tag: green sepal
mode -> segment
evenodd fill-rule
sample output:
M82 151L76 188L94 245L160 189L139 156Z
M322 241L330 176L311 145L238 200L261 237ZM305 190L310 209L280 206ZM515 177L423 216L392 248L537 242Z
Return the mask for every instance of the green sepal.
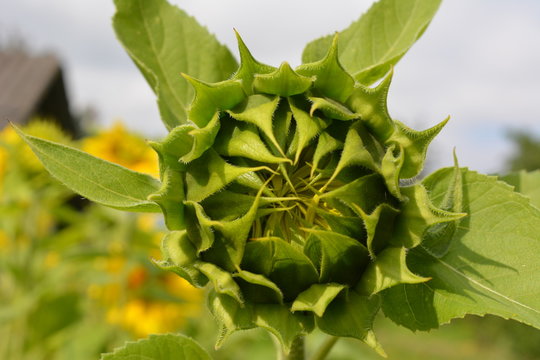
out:
M184 266L182 267L165 260L166 261L151 260L156 266L165 271L169 271L174 273L181 277L187 281L195 287L200 288L204 287L208 282L208 278L198 270L191 265Z
M332 212L321 210L323 209L317 209L317 214L321 216L328 224L333 232L339 233L346 236L357 239L363 239L366 237L365 230L362 220L357 216L345 216L341 214L336 214Z
M160 166L161 187L158 191L148 196L148 200L155 202L159 205L163 214L167 229L172 230L181 230L185 228L184 215L184 207L183 202L185 198L184 187L183 166L176 161L176 158L169 155L164 151L164 146L159 143L150 143L150 146L157 152Z
M242 260L241 268L248 271L266 276L279 287L283 294L285 302L295 299L297 295L318 281L318 275L316 270L309 258L286 241L275 237L266 237L247 242L245 249L245 254Z
M394 234L392 241L393 246L411 248L415 247L421 243L426 229L433 225L458 220L467 215L464 213L456 213L442 210L434 206L429 198L426 188L420 184L402 188L402 194L407 197L407 201L401 206L401 213L396 217Z
M333 283L327 283L323 284L314 284L306 290L298 295L291 307L291 312L302 311L310 311L316 314L317 316L322 317L327 307L342 290L347 287L344 285Z
M258 303L276 303L283 304L283 294L277 285L264 276L259 274L257 274L244 270L238 270L238 272L232 275L244 281L238 281L245 297L247 299L251 302Z
M384 156L382 160L380 171L381 174L385 180L388 190L393 196L400 200L403 200L400 189L400 174L404 161L404 152L401 144L393 144L388 147ZM395 153L397 150L397 156Z
M372 329L374 319L380 308L380 300L377 295L369 297L360 295L353 290L344 291L330 303L322 317L316 317L316 323L319 329L330 335L341 337L350 337L358 339L364 342L371 347L381 355L386 357L384 351L376 339Z
M229 115L235 119L256 125L270 140L282 153L282 151L274 135L273 126L273 117L280 101L279 96L270 96L258 94L250 96L243 102L233 109L228 111Z
M361 279L355 289L359 294L369 296L376 294L383 290L399 284L413 284L425 282L430 280L430 278L416 275L409 270L406 263L406 259L407 249L403 247L399 248L395 247L388 247L379 253L374 261L370 263L363 274Z
M234 266L239 266L244 254L244 250L248 235L254 221L257 215L257 211L259 206L259 201L261 194L262 188L254 199L250 209L242 216L236 219L229 221L222 221L212 220L207 217L202 206L196 202L186 201L186 204L192 206L196 211L201 227L212 228L223 235L222 240L231 261ZM207 247L200 250L207 250L210 246Z
M248 303L242 308L239 304L229 297L211 292L209 295L209 306L212 313L223 326L223 330L216 344L216 348L219 348L228 337L236 331L250 329L256 327L260 327L264 328L276 336L282 345L285 352L289 353L293 340L298 336L305 335L312 331L314 326L313 316L311 316L300 313L293 314L286 306L275 304L252 304Z
M338 174L346 167L355 165L358 166L362 166L376 172L380 172L379 163L380 150L375 141L359 120L351 125L345 139L344 146L340 159L329 182L333 181Z
M262 141L257 129L254 125L241 123L236 124L224 123L220 135L214 144L214 148L220 155L229 156L238 156L265 163L272 163L291 162L286 158L274 156L268 149L263 140Z
M194 263L197 259L197 250L196 248L189 238L186 230L179 230L175 231L171 231L166 234L162 240L161 245L161 251L163 256L166 261L180 267L188 266Z
M333 282L352 286L357 283L369 261L369 257L368 250L357 240L341 234L330 231L311 229L303 229L310 234L304 248L304 252L311 260L319 272L319 282L324 283Z
M211 218L215 220L226 221L230 221L239 218L249 211L256 197L257 196L244 194L226 190L223 190L205 199L201 204L205 210L206 214ZM270 204L286 200L289 198L269 197L260 196L259 201L259 208L266 206Z
M332 136L327 132L323 132L319 135L316 148L313 157L313 161L311 173L312 178L318 168L321 161L325 156L339 149L343 148L343 142L340 141Z
M422 247L431 254L439 258L444 256L448 252L453 236L459 226L460 220L449 222L434 225L425 231ZM462 174L455 153L454 154L454 172L446 192L442 198L431 198L431 202L435 202L436 206L444 210L451 211L455 213L461 213L463 209L463 187ZM440 180L441 174L439 171L425 178L422 183L428 191Z
M218 133L220 129L220 113L216 112L212 118L205 127L199 128L194 126L186 125L192 128L186 133L192 137L192 146L189 152L179 158L181 162L188 163L198 158L208 149L212 146Z
M446 118L445 120L429 129L422 131L416 131L409 128L400 122L395 120L396 130L386 142L387 146L393 143L398 143L403 147L404 153L404 157L403 164L401 169L400 178L411 178L419 174L423 168L428 146L434 138L448 122L449 118Z
M237 31L235 30L236 39L237 39L241 62L239 68L232 78L233 79L241 79L245 92L249 95L253 94L252 84L255 74L268 74L277 71L275 67L263 64L254 59L254 58L244 42Z
M393 225L396 217L401 212L385 202L376 207L374 211L368 214L362 210L363 209L355 205L355 210L362 219L363 220L367 235L367 241L366 239L367 248L372 259L376 258L378 253L388 245L393 233Z
M244 300L240 288L233 278L230 273L213 264L205 262L197 261L193 266L200 271L212 282L214 290L219 294L227 295L236 300L243 308L244 304Z
M294 155L294 164L298 162L302 150L307 146L309 142L325 129L329 124L329 120L315 116L311 116L302 109L301 99L288 98L289 103L296 125L295 135L292 143L288 150L288 155Z
M292 112L286 102L282 102L274 113L273 124L273 129L275 134L275 138L278 144L280 149L286 149L288 145L289 140L291 133L290 129L293 121L292 118Z
M346 104L351 110L358 114L365 124L380 141L386 141L393 133L395 129L394 122L389 115L387 107L387 97L393 74L391 70L382 81L376 87L372 88L357 84L351 96L347 99Z
M233 220L245 214L251 207L255 198L254 196L230 191L226 189L218 192L205 199L201 204L208 216L214 220L227 221ZM261 205L266 203L271 201L261 201Z
M338 54L338 34L336 33L333 39L332 44L324 58L316 62L300 65L296 70L299 74L312 77L315 75L314 88L323 95L329 98L334 99L340 102L344 102L351 94L353 90L355 82L354 78L340 65Z
M189 109L189 119L201 128L206 126L210 120L214 117L216 112L223 110L229 110L241 102L247 97L243 89L241 80L227 80L216 83L207 83L191 77L186 74L182 74L186 80L188 80L195 90L195 97Z
M376 174L372 174L358 178L348 183L333 190L320 195L320 200L335 199L356 211L355 206L361 208L364 212L369 213L373 211L379 204L386 201L386 187L381 177Z
M213 245L215 238L212 226L215 224L213 220L208 217L204 209L200 204L189 201L185 201L186 225L188 234L192 242L196 247L197 251L197 255L209 249Z
M213 149L209 149L199 158L190 163L186 173L186 180L187 190L186 199L192 201L198 202L203 200L222 189L227 185L235 180L242 175L247 173L264 169L269 169L263 166L259 167L240 167L229 164L218 155Z
M330 98L322 97L316 97L310 96L308 98L311 103L310 112L311 117L317 110L322 112L326 117L333 119L345 121L356 119L360 116L359 115L350 111L349 109L340 103Z
M297 313L292 314L287 306L275 304L255 304L255 311L256 315L255 322L256 325L265 329L274 334L281 344L285 354L289 354L293 342L297 337L309 334L314 329L314 319L311 314Z
M173 128L161 142L149 142L150 146L155 150L162 159L160 158L161 161L174 162L178 162L179 159L191 151L193 147L193 137L188 133L196 127L192 124L184 124Z
M285 97L301 94L306 92L313 85L314 78L302 76L294 71L287 62L283 62L278 69L271 73L265 74L256 74L253 81L253 89L258 93L277 95Z
M237 331L251 329L256 327L253 320L255 316L252 304L247 303L243 307L231 297L219 294L214 291L210 291L208 295L208 306L212 314L222 327L221 333L215 345L216 349L220 348L222 345L231 334Z

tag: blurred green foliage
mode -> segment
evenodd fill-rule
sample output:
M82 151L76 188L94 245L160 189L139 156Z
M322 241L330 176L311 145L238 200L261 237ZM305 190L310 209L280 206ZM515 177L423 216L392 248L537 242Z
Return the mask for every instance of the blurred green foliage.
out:
M148 256L159 257L159 242L162 235L158 218L153 215L128 214L89 203L52 179L10 126L0 132L0 359L29 360L98 359L101 353L125 342L156 332L179 331L200 313L202 294L175 275L165 273L152 265ZM88 139L82 143L107 154L110 161L123 161L118 155L126 152L131 158L123 160L137 165L139 170L152 172L158 161L143 156L133 157L137 152L136 144L146 148L145 142L118 126ZM38 120L25 128L29 133L74 146L80 146L49 123ZM131 151L127 151L117 144L117 137L124 138Z
M516 171L523 170L530 171L540 169L540 139L532 135L528 132L522 131L512 131L508 133L509 139L513 142L514 150L511 156L507 159L505 169L507 171Z

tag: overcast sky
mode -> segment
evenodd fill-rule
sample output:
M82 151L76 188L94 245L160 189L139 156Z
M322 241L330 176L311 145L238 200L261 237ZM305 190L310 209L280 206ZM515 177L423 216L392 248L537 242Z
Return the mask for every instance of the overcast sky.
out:
M430 127L450 115L452 119L431 148L431 167L450 165L452 148L456 146L461 165L484 172L495 172L501 169L511 146L505 135L508 129L522 129L540 136L540 0L445 0L425 35L397 65L389 98L389 109L392 116L417 129ZM110 20L114 12L113 0L0 0L0 41L15 37L23 37L29 47L36 52L54 50L63 60L69 96L75 111L90 105L98 110L100 123L108 125L120 117L132 129L145 133L149 137L166 133L159 119L154 96L115 38ZM371 5L372 0L279 0L275 1L235 0L174 0L173 2L195 17L237 54L232 28L237 28L256 58L271 65L277 65L285 60L298 66L303 47L308 41L346 27Z

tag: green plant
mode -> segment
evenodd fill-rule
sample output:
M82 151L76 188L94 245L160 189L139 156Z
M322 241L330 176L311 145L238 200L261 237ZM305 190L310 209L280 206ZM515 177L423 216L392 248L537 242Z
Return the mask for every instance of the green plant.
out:
M262 326L274 335L287 359L304 359L303 338L316 328L333 337L313 357L323 360L339 337L355 337L385 355L372 330L374 317L382 307L385 316L412 330L428 330L467 314L493 314L540 327L540 285L535 274L539 248L540 210L504 182L456 166L439 170L420 181L414 179L422 169L428 145L447 122L419 132L391 118L385 105L394 65L423 33L440 4L437 0L381 0L345 31L310 42L303 53L303 64L294 70L286 63L277 68L257 62L238 35L241 64L215 38L182 11L161 0L148 1L118 0L114 24L118 37L157 95L160 112L169 133L162 141L150 143L160 157L160 180L117 166L65 146L21 134L51 173L72 189L103 205L130 211L162 212L169 232L162 241L163 259L156 264L181 276L197 287L212 284L207 303L221 327L218 346L233 332ZM209 359L209 355L189 338L171 335L155 336L102 357L109 360L143 356L154 359Z

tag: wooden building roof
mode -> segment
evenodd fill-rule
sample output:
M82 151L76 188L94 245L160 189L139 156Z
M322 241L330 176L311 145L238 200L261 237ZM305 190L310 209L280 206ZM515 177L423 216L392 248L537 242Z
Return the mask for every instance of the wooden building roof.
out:
M18 124L25 124L34 116L38 116L50 118L58 122L61 127L76 136L79 134L79 129L71 114L65 88L61 66L59 60L52 54L33 56L21 51L0 51L0 128L4 127L8 121Z

